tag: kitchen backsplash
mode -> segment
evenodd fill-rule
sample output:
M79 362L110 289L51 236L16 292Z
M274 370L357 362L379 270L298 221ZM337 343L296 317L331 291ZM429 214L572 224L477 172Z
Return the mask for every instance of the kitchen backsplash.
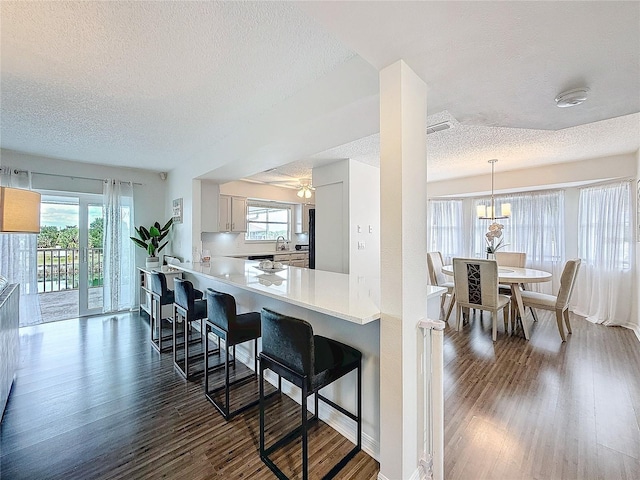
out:
M241 253L253 253L271 251L275 251L275 243L259 243L245 242L244 233L203 233L201 236L201 247L200 252L203 250L209 250L211 256L222 256ZM289 243L289 250L294 250L296 244L308 244L308 235L304 234L293 234L292 239Z

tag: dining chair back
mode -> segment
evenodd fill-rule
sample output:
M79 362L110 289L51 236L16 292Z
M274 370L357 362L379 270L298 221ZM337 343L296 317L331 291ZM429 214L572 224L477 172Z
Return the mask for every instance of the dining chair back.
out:
M446 280L442 270L443 264L444 264L442 255L440 251L427 252L427 264L429 275L430 284L447 288L447 292L442 295L440 309L443 314L447 295L451 295L449 307L445 316L445 322L447 322L452 312L455 302L454 283Z
M439 251L427 252L427 265L431 284L436 286L440 285L445 282L445 278L442 272L442 268L444 264L442 254Z
M559 288L557 296L530 291L521 291L523 305L531 307L535 309L541 309L555 311L558 329L563 342L566 340L563 324L563 318L567 329L568 333L572 333L569 317L569 305L572 293L574 288L581 263L581 259L573 259L566 262L561 276Z
M526 252L495 252L495 258L499 266L503 266L524 268L526 264Z
M463 308L467 309L471 308L490 311L492 315L492 337L495 342L497 336L497 315L499 310L503 310L505 330L508 331L508 310L510 297L498 294L498 263L494 260L454 258L453 264L457 319L457 329L460 329Z

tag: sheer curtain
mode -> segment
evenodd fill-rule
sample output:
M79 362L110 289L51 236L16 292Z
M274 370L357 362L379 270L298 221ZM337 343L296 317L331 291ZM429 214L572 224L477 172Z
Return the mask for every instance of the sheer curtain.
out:
M104 312L115 312L130 309L134 306L136 285L134 244L129 237L134 235L133 202L133 188L132 183L109 179L104 182L103 192L104 230L103 236L104 260L103 307Z
M429 251L441 251L445 264L452 264L452 257L465 257L466 255L463 215L463 200L429 200L430 223L429 234Z
M564 264L564 251L565 247L564 228L564 191L546 191L544 192L531 192L496 196L497 204L510 203L512 213L510 218L496 221L506 226L503 231L505 248L501 251L513 251L524 252L528 255L526 267L552 272L553 276L553 281L530 285L531 289L551 294L557 293L560 277ZM486 243L484 235L488 228L490 221L475 218L473 251L475 255L484 258L486 250ZM478 204L486 204L490 199L475 199L473 212Z
M41 323L41 313L38 293L37 274L37 234L0 234L0 274L7 278L10 283L20 283L20 325L23 326L32 324ZM31 189L31 172L17 171L12 167L6 166L0 169L0 186L6 186L18 188Z
M629 326L631 322L631 301L633 290L633 283L631 248L632 247L631 190L629 182L580 189L579 211L578 252L582 262L573 297L576 313L585 317L590 321L607 325Z

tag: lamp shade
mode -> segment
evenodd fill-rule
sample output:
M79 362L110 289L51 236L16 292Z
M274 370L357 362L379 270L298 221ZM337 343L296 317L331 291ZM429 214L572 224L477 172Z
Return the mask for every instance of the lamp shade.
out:
M0 233L40 233L40 194L29 190L6 187L0 187Z

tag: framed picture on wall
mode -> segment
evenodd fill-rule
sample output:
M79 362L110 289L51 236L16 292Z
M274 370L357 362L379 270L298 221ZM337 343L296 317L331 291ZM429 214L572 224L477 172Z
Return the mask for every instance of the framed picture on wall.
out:
M173 199L173 223L176 224L181 224L183 221L182 207L183 205L183 198Z

